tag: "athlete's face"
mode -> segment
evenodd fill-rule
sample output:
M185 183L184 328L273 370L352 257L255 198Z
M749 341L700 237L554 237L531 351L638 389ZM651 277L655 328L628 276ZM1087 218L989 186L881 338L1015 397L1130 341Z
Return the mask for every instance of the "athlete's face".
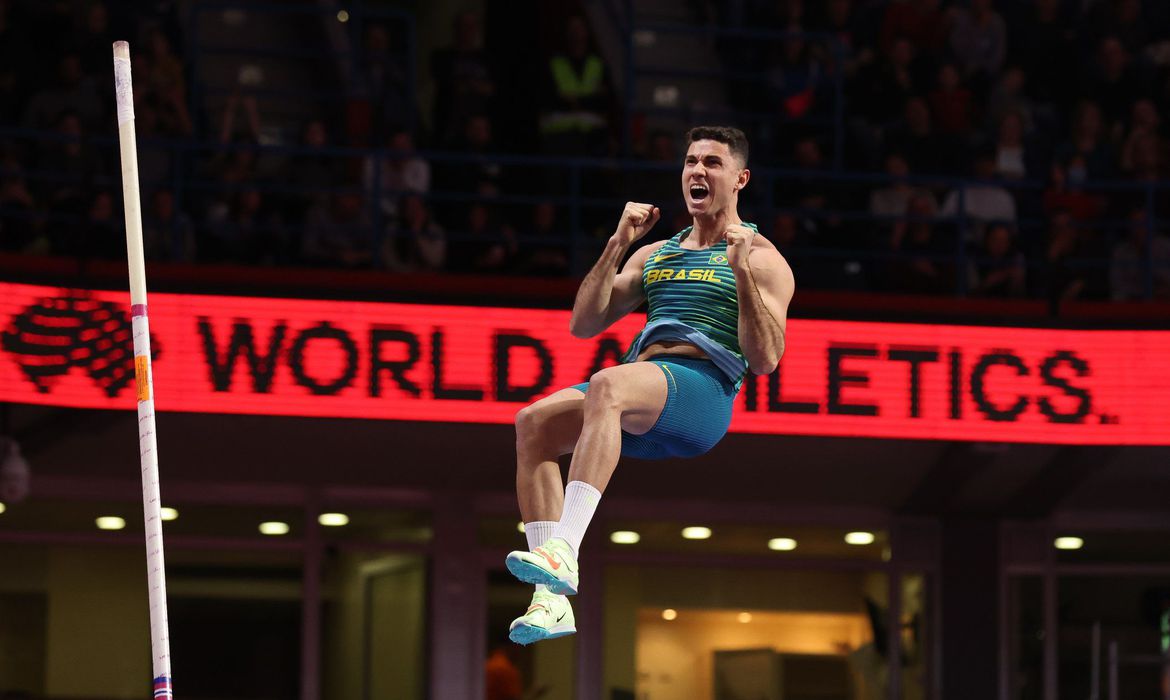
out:
M715 215L737 202L738 190L746 185L750 174L738 157L732 154L727 144L711 140L698 140L690 144L685 159L682 174L682 190L689 214L693 216Z

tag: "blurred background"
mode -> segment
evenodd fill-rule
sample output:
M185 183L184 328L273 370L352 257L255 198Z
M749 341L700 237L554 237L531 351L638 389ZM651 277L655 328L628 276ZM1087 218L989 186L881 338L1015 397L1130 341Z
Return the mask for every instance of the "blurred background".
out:
M150 657L134 403L116 371L130 355L21 364L35 298L40 327L79 317L99 353L130 342L116 315L86 290L126 290L124 227L110 45L130 40L149 286L193 320L208 314L198 295L215 295L220 350L257 308L276 320L312 301L322 322L357 318L354 302L433 304L525 327L530 309L567 309L627 200L657 203L665 212L650 241L689 225L678 182L687 127L736 124L750 137L752 178L739 207L787 257L798 279L793 319L913 323L944 352L959 325L996 327L1011 348L1019 327L1051 329L1050 349L1077 352L1085 330L1132 330L1116 353L1133 405L1161 412L1170 373L1170 208L1168 132L1160 115L1170 113L1170 4L1160 0L656 0L478 1L0 0L0 380L0 559L0 698L112 700L149 693ZM299 412L284 363L262 407L166 408L167 383L157 384L164 505L174 677L178 697L215 699L760 700L1170 698L1170 430L1132 444L1085 444L1074 430L989 440L956 434L917 440L897 432L738 431L701 459L622 466L589 532L575 636L522 649L506 641L507 626L531 596L503 570L505 552L524 545L514 501L512 404L484 419L472 405L445 415ZM272 377L281 342L248 326L222 358L223 377ZM439 399L444 346L451 389L491 353L439 337L421 395ZM158 365L199 352L159 333ZM377 328L401 332L388 305Z

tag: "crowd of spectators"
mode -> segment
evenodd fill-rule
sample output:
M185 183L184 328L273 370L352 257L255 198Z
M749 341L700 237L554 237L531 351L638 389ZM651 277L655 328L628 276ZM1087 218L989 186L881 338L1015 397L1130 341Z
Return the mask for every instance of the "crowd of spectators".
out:
M0 250L104 258L125 255L117 148L108 135L116 133L110 68L114 26L140 26L134 65L137 133L143 141L158 137L185 138L193 135L184 66L172 47L171 38L176 32L174 4L163 1L138 7L92 3L22 3L0 0L0 127L24 130L0 136ZM176 222L174 236L148 241L154 257L192 255L196 235L188 218L176 210L170 191L151 191L145 205L150 230L157 236L160 222L150 216L164 213ZM142 181L168 182L173 159L167 151L143 149L139 164ZM93 135L106 134L104 142Z
M1170 3L1150 0L788 0L699 1L709 24L732 29L721 42L735 59L727 64L729 95L737 108L784 127L761 129L760 149L773 164L796 169L805 183L776 187L772 202L797 224L786 244L796 256L826 249L842 251L831 263L815 254L805 266L833 284L940 294L962 288L973 295L1133 299L1147 293L1146 262L1153 260L1153 296L1170 298L1169 242L1165 236L1170 197L1158 184L1165 178L1168 151L1164 117L1170 113ZM843 186L820 178L830 150L847 172L885 172L888 183ZM767 42L734 32L745 29L782 32ZM871 220L841 221L840 212L867 211Z
M405 91L406 62L391 30L373 22L361 33L357 84L343 114L325 111L301 124L280 124L266 114L262 101L243 87L226 96L200 135L191 114L207 107L191 105L175 3L156 2L148 12L111 18L111 5L99 0L45 4L0 0L0 127L24 130L0 135L0 251L114 260L124 256L114 107L109 82L110 24L135 27L135 108L147 259L160 261L369 268L396 271L434 271L560 275L570 272L564 208L546 197L506 206L498 201L516 183L495 158L504 149L494 136L503 109L496 99L501 78L483 44L480 16L464 11L454 20L450 43L430 56L435 92L430 129L410 129L417 106ZM587 25L578 15L566 19L564 48L550 53L547 80L538 98L542 111L539 140L549 152L597 155L610 146L609 70L591 48ZM463 153L464 161L432 163L417 152L420 137L431 150ZM24 72L29 54L55 58L53 72ZM60 36L52 46L40 45L40 37ZM552 186L528 191L551 196ZM433 200L435 186L448 198ZM277 132L279 149L267 149Z
M122 255L120 186L108 70L112 26L134 26L136 119L148 259L169 261L544 275L579 273L592 252L569 245L570 191L602 203L575 210L572 226L603 238L624 198L649 198L664 206L663 236L688 223L676 192L682 136L622 111L612 75L582 14L556 13L527 101L521 101L477 13L458 13L448 41L423 62L433 81L433 103L422 105L411 92L399 35L382 24L368 23L357 37L360 65L346 105L291 124L279 123L245 87L210 107L192 102L177 3L157 2L131 16L118 14L101 0L41 4L0 0L0 126L41 131L37 138L0 135L0 250L113 259ZM1160 188L1169 154L1163 116L1170 113L1170 3L1154 0L697 0L689 5L711 27L731 106L745 114L756 169L784 168L782 176L756 178L741 207L790 256L804 286L1009 297L1140 299L1148 293L1147 263L1153 260L1152 294L1170 298L1170 194ZM581 171L572 185L563 169L519 164L502 153L597 157L620 156L622 124L634 117L630 156L646 163L642 169ZM739 28L775 30L767 40L735 34ZM530 140L516 140L529 123Z

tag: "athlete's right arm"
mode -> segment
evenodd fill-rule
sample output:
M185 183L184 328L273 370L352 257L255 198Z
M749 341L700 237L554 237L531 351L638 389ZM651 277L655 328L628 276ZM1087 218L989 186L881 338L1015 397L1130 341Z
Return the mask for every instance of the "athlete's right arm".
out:
M631 246L651 229L660 217L660 210L654 205L628 202L617 227L597 262L583 280L576 297L570 322L570 332L577 338L587 338L595 336L638 307L644 299L642 284L643 267L652 252L661 246L662 242L644 246L636 251L619 273L615 274L618 265Z

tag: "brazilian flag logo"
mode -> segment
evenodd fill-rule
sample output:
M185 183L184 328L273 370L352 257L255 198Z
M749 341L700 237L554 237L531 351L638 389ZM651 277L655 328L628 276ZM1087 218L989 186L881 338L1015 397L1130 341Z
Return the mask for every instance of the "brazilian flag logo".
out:
M712 253L709 259L708 264L713 265L728 265L728 258L726 254L718 253Z

